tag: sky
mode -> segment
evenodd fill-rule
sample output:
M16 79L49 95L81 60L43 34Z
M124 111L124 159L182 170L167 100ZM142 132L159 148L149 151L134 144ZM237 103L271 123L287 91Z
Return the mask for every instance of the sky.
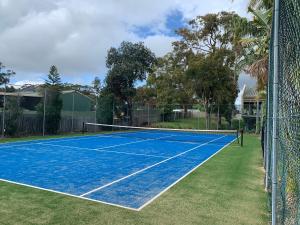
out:
M96 75L103 80L107 71L105 64L107 52L110 47L118 47L122 41L142 42L158 56L162 56L172 50L172 42L178 39L174 30L185 26L186 22L196 16L219 11L235 11L242 16L247 16L247 0L138 0L21 0L0 0L0 61L8 68L12 69L17 73L10 82L19 84L44 82L51 65L57 66L64 82L70 82L80 84L90 84Z

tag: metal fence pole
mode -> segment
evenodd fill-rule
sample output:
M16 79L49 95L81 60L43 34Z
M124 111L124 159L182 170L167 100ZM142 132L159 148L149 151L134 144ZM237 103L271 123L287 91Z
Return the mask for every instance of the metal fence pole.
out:
M276 213L277 203L276 205L277 187L277 157L278 129L278 89L279 67L279 0L275 0L274 23L274 70L273 93L273 124L272 153L272 225L276 225L276 217L277 217Z
M19 114L21 109L21 97L20 93L21 91L21 86L18 90L17 103L17 108L18 106L17 112L18 110L17 126L17 133L19 133L21 129L21 116L23 116Z
M75 131L74 130L74 117L75 103L75 91L73 91L72 98L72 115L71 128L71 132Z
M197 124L197 128L199 131L200 127L200 121L201 113L200 104L198 107L198 111Z
M44 92L44 101L43 105L44 103L43 108L43 129L42 127L43 131L41 132L43 132L43 136L45 136L45 131L46 117L46 105L47 91L45 87Z
M98 102L98 93L96 96L96 100L95 104L96 102L95 107L95 117L94 119L95 121L94 120L95 124L97 123L97 116ZM95 127L94 132L98 131L96 130L96 126Z
M6 84L4 88L5 89L4 91L3 104L3 108L2 123L2 138L6 137L5 136L5 115L6 101Z
M220 113L220 107L219 102L217 107L218 107L217 111L218 109L217 114L217 130L221 129L219 127Z
M256 100L256 134L259 134L260 132L259 127L259 123L260 113L259 100Z
M112 125L114 125L115 111L114 112L115 108L115 104L113 99L112 106ZM113 128L112 127L112 129L113 129Z
M147 104L147 116L148 126L150 126L150 106L148 102Z

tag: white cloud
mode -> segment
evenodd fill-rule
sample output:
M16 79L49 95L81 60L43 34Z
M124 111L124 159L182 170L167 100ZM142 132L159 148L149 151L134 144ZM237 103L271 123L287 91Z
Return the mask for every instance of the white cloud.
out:
M29 80L21 80L23 81L18 81L13 84L17 87L20 87L24 85L30 84L33 85L37 85L42 84L45 82L42 80L33 80L35 81Z
M172 50L172 42L176 41L177 39L173 37L171 37L160 35L156 35L154 36L150 36L143 40L146 46L150 48L151 48L152 51L156 53L156 56L161 57Z
M0 61L12 68L17 72L15 80L37 80L45 75L52 64L57 65L65 81L89 82L96 75L103 77L106 71L105 64L106 51L112 46L118 46L122 40L137 41L142 41L160 57L171 49L171 42L175 40L174 37L170 37L163 34L167 16L173 10L181 10L186 21L197 15L224 10L237 10L245 16L245 10L248 0L235 0L232 4L231 0L216 0L212 1L198 0L163 0L128 0L124 1L116 0L105 1L93 0L0 0ZM149 25L156 25L158 34L142 39L132 32L132 28L136 26L146 26Z

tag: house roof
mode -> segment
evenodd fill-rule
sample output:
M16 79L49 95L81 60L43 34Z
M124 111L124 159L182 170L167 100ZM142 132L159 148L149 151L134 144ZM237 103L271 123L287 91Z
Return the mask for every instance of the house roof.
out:
M30 90L29 90L26 88L25 90L13 92L6 92L0 91L0 96L14 96L31 97L42 98L43 96L43 94L41 92L37 91L37 88L33 89L32 90L32 86ZM87 98L91 101L93 101L95 100L90 97L81 93L81 92L74 90L65 90L67 91L62 91L62 94L77 93Z
M96 101L95 100L87 95L84 94L76 90L64 90L66 91L62 91L62 94L77 93L87 98L92 101Z
M246 87L244 94L244 96L242 97L247 98L256 98L258 95L258 91L257 93L256 89Z
M27 92L21 91L19 92L0 92L0 96L15 96L30 97L35 97L40 98L44 96L41 93L37 92L31 92L25 91Z
M246 86L244 88L243 97L242 97L244 102L249 102L250 100L250 102L254 101L256 102L258 100L264 100L263 96L262 98L259 92L254 88L250 88Z

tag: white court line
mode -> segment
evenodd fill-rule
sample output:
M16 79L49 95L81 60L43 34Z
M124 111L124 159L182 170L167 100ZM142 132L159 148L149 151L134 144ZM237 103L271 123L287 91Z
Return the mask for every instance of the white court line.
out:
M36 186L25 184L24 183L16 182L0 178L0 181L7 183L18 185L35 189L40 190L47 191L53 193L60 194L64 196L74 197L75 198L85 200L92 202L101 203L106 205L113 206L117 207L134 211L138 211L142 210L142 209L153 201L169 189L181 180L183 179L199 167L204 163L214 156L233 142L236 140L233 140L232 142L225 146L209 158L191 171L183 177L181 178L159 194L139 208L138 209L124 206L122 205L111 203L103 201L92 199L80 196L69 194L70 193L61 192L49 189L43 188Z
M40 139L36 139L32 140L22 141L6 142L0 143L0 147L3 148L16 147L21 146L25 146L35 144L41 141L53 142L57 142L69 140L87 139L92 138L100 137L104 136L104 137L108 136L103 134L101 135L97 134L99 135L92 135L82 136L62 137L50 138ZM24 144L17 144L19 143L26 143Z
M80 135L76 136L75 135L73 136L57 137L44 138L42 137L38 139L27 140L17 141L11 141L11 142L9 141L1 143L0 142L0 146L2 145L14 143L25 143L39 141L45 141L52 140L69 139L81 138L90 137L95 137L99 135L102 135L100 134L97 134L93 135L84 135L78 136ZM34 137L33 135L32 137Z
M0 181L3 182L18 185L27 187L36 189L50 192L63 195L66 196L72 197L85 200L89 200L88 201L100 203L112 206L118 207L135 211L139 211L138 209L124 206L122 205L111 203L103 201L92 199L79 196L67 193L53 190L49 189L43 188L36 186L26 184L12 181L0 178Z
M101 138L113 138L116 136L112 135L100 134L102 135L89 136L77 138L70 138L59 140L48 140L46 139L49 144L49 142L51 143L62 142L75 140L75 141L79 139L80 140L94 139Z
M8 142L0 143L0 147L3 148L9 148L14 147L25 146L35 144L39 144L42 142L52 143L69 141L83 139L83 140L97 138L123 138L132 139L136 139L138 138L130 137L126 137L113 134L113 135L110 133L102 133L104 134L91 135L83 136L63 137L59 137L46 139L37 139L33 140L21 141ZM150 138L146 140L158 140L156 139L150 139ZM162 139L164 137L162 137L158 139ZM19 143L25 143L23 144L17 144ZM170 136L165 136L168 137L172 137ZM173 135L171 136L175 136L177 135Z
M145 139L137 141L131 142L115 145L99 148L95 149L87 148L76 147L70 146L56 145L44 143L36 143L42 145L47 145L57 147L63 147L79 149L86 150L96 151L103 152L110 152L122 154L135 155L142 155L152 157L154 157L167 158L165 157L153 155L142 154L136 153L130 153L117 151L105 150L104 149L114 148L117 147L124 146L132 144L144 142L158 140L167 137L173 137L177 135L171 135L167 136L153 139Z
M3 148L9 148L13 147L26 146L35 144L39 144L43 143L43 144L60 142L76 140L80 139L83 140L95 138L103 138L101 137L110 138L116 138L116 136L114 135L106 135L102 134L104 135L86 136L87 137L72 138L66 138L68 139L62 138L44 139L27 141L9 142L4 143L0 143L0 147ZM23 142L28 144L13 144L16 143L23 143ZM62 139L63 140L58 140L58 139ZM6 146L1 146L1 145L5 145ZM31 143L26 143L29 142ZM123 138L125 138L124 136ZM128 139L130 139L129 137Z
M176 158L189 152L199 148L210 143L211 142L218 140L225 137L226 136L223 136L218 138L200 145L183 152L159 162L145 168L128 175L122 178L116 180L107 184L92 190L81 195L79 196L83 197L90 194L98 191L112 185L128 178L136 175L149 169L161 164L170 160Z
M191 170L183 176L170 185L162 191L152 198L147 202L142 205L142 206L138 208L138 211L142 210L145 207L150 204L163 194L182 180L193 172L205 163L216 155L224 149L233 143L233 142L237 140L235 139L229 143L228 144L224 146L215 153L208 158L204 161L202 162L197 166Z
M44 141L47 142L59 142L73 140L86 139L108 137L108 138L111 137L113 138L117 136L110 134L112 133L102 133L104 134L87 135L83 136L79 136L61 137L45 138L29 140L22 141L18 141L6 142L0 143L0 148L7 148L12 147L25 146L35 144L38 142ZM118 138L126 138L121 136ZM21 144L18 144L19 143ZM25 144L22 144L23 143Z
M110 146L96 149L89 148L85 148L72 146L58 145L43 143L38 143L36 144L47 146L60 147L73 149L86 150L90 151L105 152L110 152L118 154L125 154L129 155L144 156L153 157L162 158L166 158L166 157L154 155L145 154L137 153L132 153L119 151L103 150L101 149L104 149L116 147L121 146L119 145ZM133 142L136 143L138 142ZM142 142L141 140L140 142ZM128 142L127 144L129 144ZM130 144L132 144L131 142Z

